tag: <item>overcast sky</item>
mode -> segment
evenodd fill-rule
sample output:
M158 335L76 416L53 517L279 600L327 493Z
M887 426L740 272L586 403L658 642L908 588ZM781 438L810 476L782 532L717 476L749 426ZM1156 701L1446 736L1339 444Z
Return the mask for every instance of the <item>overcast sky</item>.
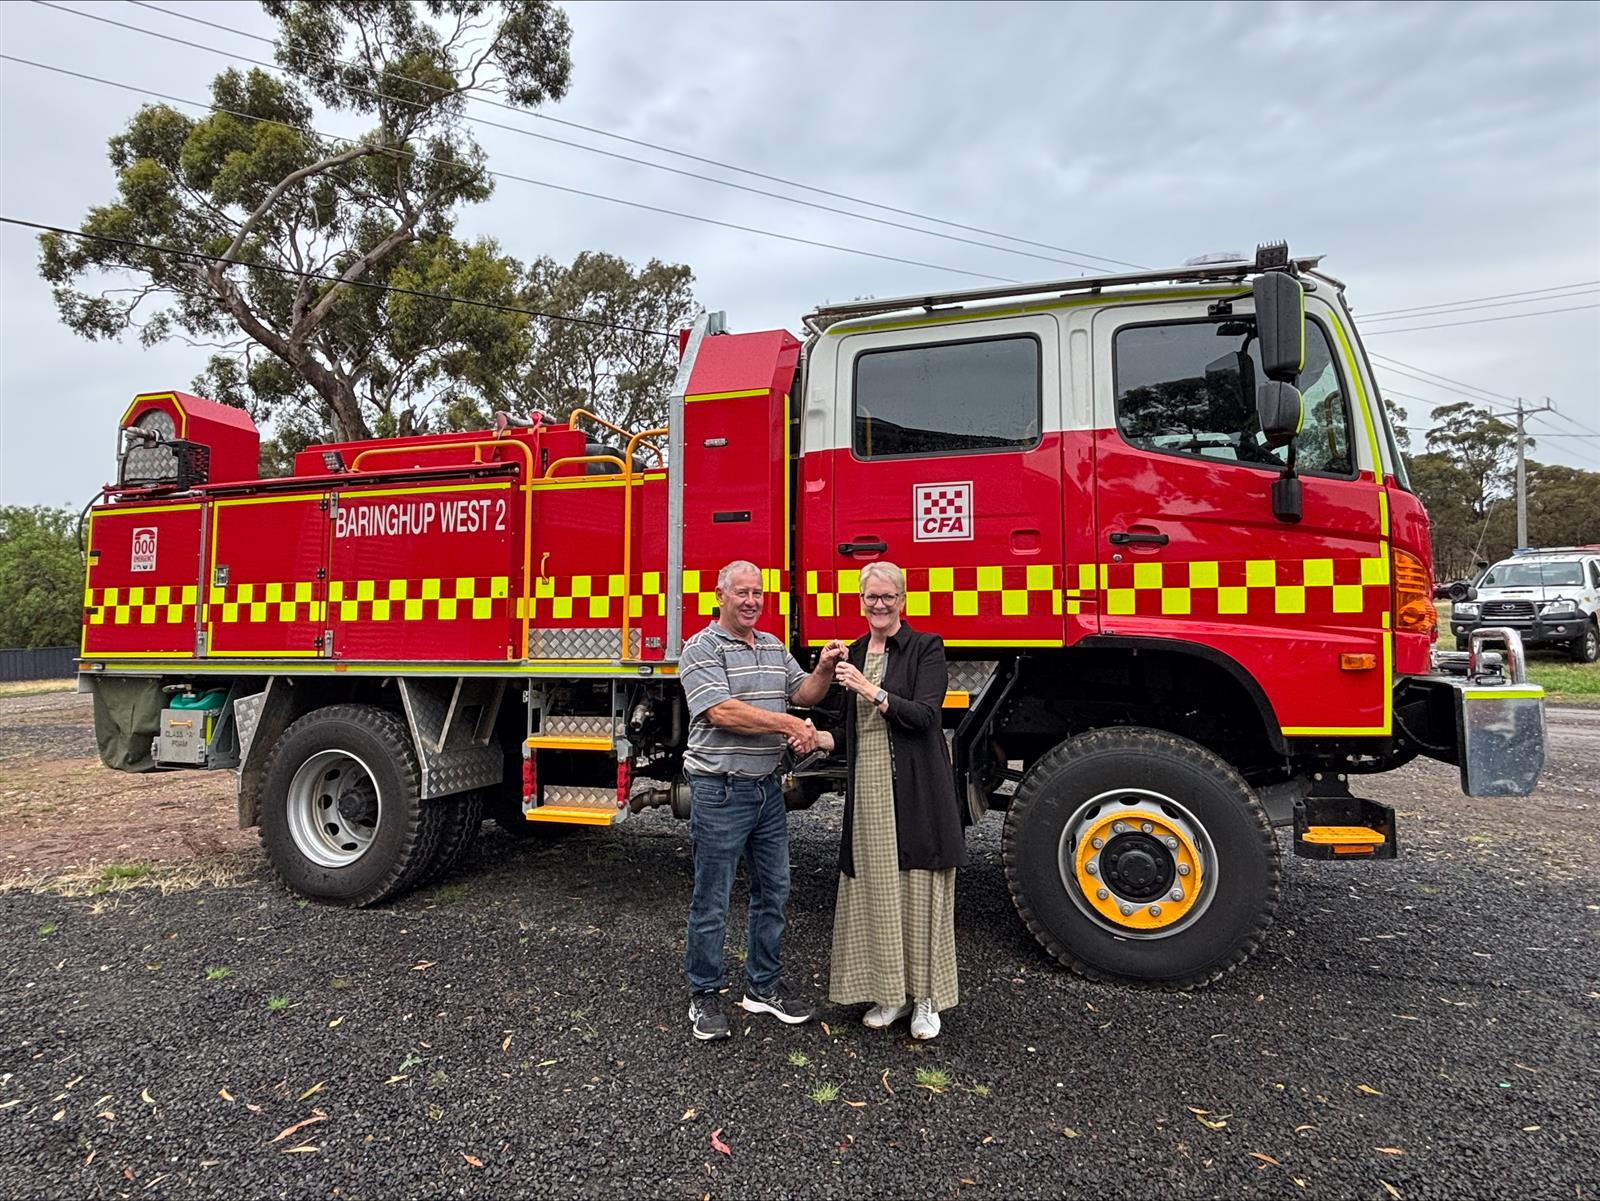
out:
M1369 349L1420 371L1560 408L1529 423L1536 435L1600 434L1600 307L1530 318L1519 314L1600 302L1600 4L782 4L567 4L574 31L572 91L549 114L829 190L1080 252L1158 266L1285 236L1296 253L1323 253L1360 315L1584 283L1560 300L1362 323ZM821 301L974 285L970 272L1036 280L1079 274L1079 268L889 228L689 180L493 128L476 128L492 168L763 229L934 265L913 266L787 242L503 180L489 203L464 211L460 232L495 237L509 254L567 260L585 248L690 264L701 303L726 311L735 330L788 327ZM114 471L114 428L127 401L138 391L189 387L207 352L187 347L85 342L58 323L30 232L0 226L0 503L82 504ZM104 147L141 101L129 93L0 61L0 214L72 227L115 193ZM200 100L225 58L85 20L30 2L0 5L3 52ZM108 17L252 57L271 57L268 46L125 3L72 3ZM477 105L488 118L774 189L784 188ZM1431 407L1462 397L1388 368L1382 378L1420 429ZM1535 458L1600 470L1600 437L1542 436ZM255 34L275 31L254 3L187 3L182 9ZM793 195L904 220L791 189ZM1411 327L1517 316L1447 328Z

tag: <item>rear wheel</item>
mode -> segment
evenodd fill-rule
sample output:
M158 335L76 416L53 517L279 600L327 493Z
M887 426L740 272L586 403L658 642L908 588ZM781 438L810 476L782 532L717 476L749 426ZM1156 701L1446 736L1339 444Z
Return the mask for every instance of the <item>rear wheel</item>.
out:
M425 878L429 882L444 879L456 870L478 841L484 816L484 790L476 790L434 802L444 807L445 815L435 856Z
M1266 810L1244 780L1225 762L1197 744L1158 730L1128 728L1092 732L1057 746L1029 769L1012 801L1003 833L1003 857L1014 904L1036 939L1065 966L1091 979L1146 982L1184 989L1209 982L1242 963L1261 942L1273 919L1280 891L1278 849Z
M294 893L351 907L373 905L403 893L419 882L434 860L446 813L445 807L423 801L419 795L419 772L409 731L397 715L368 705L342 704L310 712L291 725L272 748L265 765L260 814L260 837L268 860L281 882Z
M1597 629L1595 621L1591 620L1586 627L1582 635L1571 643L1569 653L1574 661L1582 663L1593 663L1600 659L1600 633Z

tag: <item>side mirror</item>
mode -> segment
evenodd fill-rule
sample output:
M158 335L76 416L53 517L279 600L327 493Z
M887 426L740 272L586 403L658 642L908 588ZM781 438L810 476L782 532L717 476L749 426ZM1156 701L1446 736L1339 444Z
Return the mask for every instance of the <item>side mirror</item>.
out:
M1300 431L1304 414L1304 403L1300 392L1292 384L1277 380L1269 380L1255 390L1255 401L1260 428L1267 445L1274 449L1290 444Z
M1449 598L1453 602L1464 602L1477 600L1477 590L1472 584L1464 580L1459 580L1450 585L1448 591Z
M1256 277L1253 284L1255 315L1263 372L1270 380L1293 380L1303 368L1305 349L1304 293L1299 283L1286 272L1271 271Z

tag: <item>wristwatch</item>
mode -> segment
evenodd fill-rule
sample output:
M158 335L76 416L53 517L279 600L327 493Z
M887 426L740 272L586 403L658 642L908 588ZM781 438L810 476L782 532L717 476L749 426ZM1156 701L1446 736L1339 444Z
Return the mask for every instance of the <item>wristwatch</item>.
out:
M889 695L886 690L880 687L873 696L873 703L878 706L881 706L887 702Z

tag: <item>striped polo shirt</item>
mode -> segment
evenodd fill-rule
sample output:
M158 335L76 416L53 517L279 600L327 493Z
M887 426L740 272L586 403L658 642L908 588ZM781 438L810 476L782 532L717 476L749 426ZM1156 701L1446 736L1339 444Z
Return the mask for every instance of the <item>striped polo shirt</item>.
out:
M808 677L780 640L770 633L756 630L753 648L715 622L685 642L678 667L691 717L684 767L690 774L729 774L757 779L778 770L786 750L785 735L740 733L715 727L706 716L708 710L724 700L735 699L775 713L786 712L789 697Z

